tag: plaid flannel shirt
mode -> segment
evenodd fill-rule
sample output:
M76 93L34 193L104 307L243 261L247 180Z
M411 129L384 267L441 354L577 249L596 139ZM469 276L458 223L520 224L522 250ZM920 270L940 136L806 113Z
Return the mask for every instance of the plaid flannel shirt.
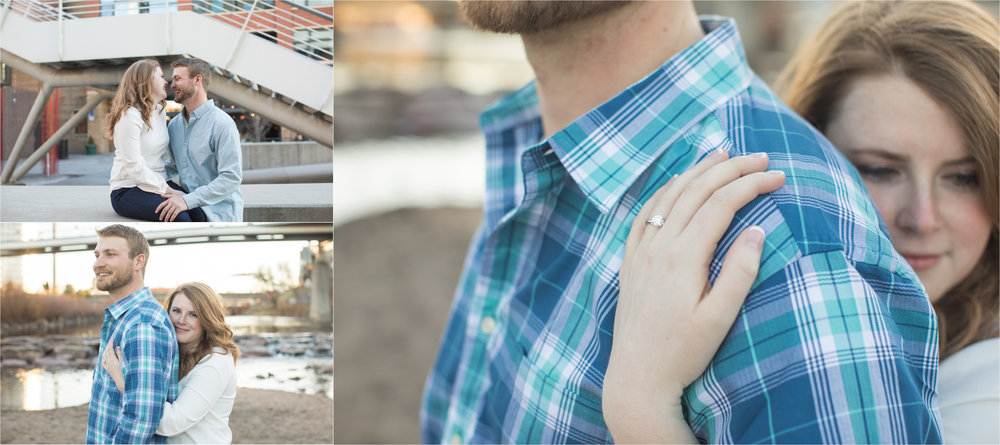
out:
M682 401L686 420L699 440L712 443L815 442L897 443L941 441L935 389L938 357L936 317L916 276L894 249L856 171L819 133L783 105L749 69L734 22L719 18L702 18L705 37L665 63L653 73L544 141L535 87L532 83L500 101L480 118L487 145L487 178L484 220L471 245L438 356L425 387L421 418L424 442L517 443L591 443L612 441L602 416L602 385L610 350L624 246L632 220L646 200L672 176L683 172L714 149L726 149L731 156L767 151L771 168L786 172L783 188L758 198L739 211L715 252L709 279L717 278L723 256L740 231L754 224L764 227L766 236L759 275L735 323L704 375L686 389Z
M118 388L99 362L94 369L86 442L107 444L144 443L166 443L166 437L154 434L162 416L164 402L174 402L177 396L178 348L174 329L166 311L153 297L147 286L104 309L105 317L102 328L100 356L102 356L109 340L114 338L114 346L123 348L122 367L125 384L124 394Z

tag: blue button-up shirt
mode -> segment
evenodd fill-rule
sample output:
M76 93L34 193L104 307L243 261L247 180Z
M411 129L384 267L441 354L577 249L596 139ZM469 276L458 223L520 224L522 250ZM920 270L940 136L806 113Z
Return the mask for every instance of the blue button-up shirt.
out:
M189 192L184 198L189 208L201 207L210 221L243 222L243 198L240 188L242 177L242 157L239 133L233 119L215 105L213 100L209 100L191 112L186 120L182 111L169 122L170 150L175 164L166 166L167 176L176 177L178 183Z
M103 444L148 443L166 443L166 437L154 435L163 413L164 402L174 402L177 396L178 348L174 329L166 311L151 294L147 286L106 308L101 333L100 357L102 356L109 340L114 338L114 346L123 348L122 364L125 392L119 391L110 376L98 362L93 373L86 442Z
M752 225L764 227L766 234L759 275L732 329L704 374L685 390L681 401L687 422L700 441L715 443L823 442L890 443L941 441L935 389L938 357L936 317L920 283L906 262L896 253L856 171L823 136L784 106L748 68L734 22L721 19L702 19L707 35L639 82L545 140L533 83L506 97L480 118L486 138L487 179L484 221L472 242L436 363L426 383L422 414L423 441L433 443L600 443L612 440L602 416L602 387L609 356L619 287L618 276L631 223L644 202L672 176L683 172L716 148L727 150L731 156L767 151L771 168L786 172L784 187L756 199L737 213L710 265L710 280L716 280L724 253L743 230Z

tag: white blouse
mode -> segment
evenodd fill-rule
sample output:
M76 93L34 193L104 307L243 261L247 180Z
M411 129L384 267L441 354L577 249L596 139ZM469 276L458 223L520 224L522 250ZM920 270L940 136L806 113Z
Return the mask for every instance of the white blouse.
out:
M939 369L938 384L939 406L944 434L944 442L968 444L979 443L1000 444L1000 427L997 422L1000 417L1000 338L992 338L969 345L941 362Z
M165 164L170 162L169 139L166 124L166 113L158 104L150 117L151 128L147 127L138 109L133 107L126 110L114 127L114 138L115 154L109 182L112 190L123 188L138 187L144 191L160 194L166 193L168 187L166 183Z
M173 404L164 403L164 412L155 434L168 436L167 443L232 443L232 433L228 425L236 394L236 383L237 377L233 357L221 348L215 348L214 353L199 363L182 379L178 383L178 397Z

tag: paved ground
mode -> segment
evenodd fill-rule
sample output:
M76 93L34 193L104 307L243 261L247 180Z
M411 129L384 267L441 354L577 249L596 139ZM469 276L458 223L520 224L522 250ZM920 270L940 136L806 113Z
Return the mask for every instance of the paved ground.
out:
M92 155L78 154L70 154L68 159L59 160L59 173L52 176L42 176L42 170L43 162L39 162L18 182L25 185L108 185L114 154L110 153Z

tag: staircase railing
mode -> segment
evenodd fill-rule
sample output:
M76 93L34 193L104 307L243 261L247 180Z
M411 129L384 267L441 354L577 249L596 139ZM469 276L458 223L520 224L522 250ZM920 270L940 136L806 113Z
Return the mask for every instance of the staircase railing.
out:
M5 14L13 12L35 21L59 21L134 14L160 14L179 11L191 11L234 27L247 34L252 34L325 64L333 66L333 18L331 14L289 0L154 0L150 1L114 0L45 1L41 0L0 0L0 9ZM238 49L238 44L233 49L234 54ZM332 0L329 8L332 13Z

